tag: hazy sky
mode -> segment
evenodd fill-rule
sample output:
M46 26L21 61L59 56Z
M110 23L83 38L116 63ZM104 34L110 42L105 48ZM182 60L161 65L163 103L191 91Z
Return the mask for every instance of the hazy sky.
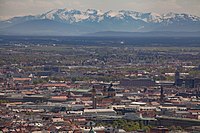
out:
M180 12L189 13L195 15L200 16L200 0L0 0L0 19L6 19L15 16L29 15L33 15L43 13L48 11L52 9L63 8L70 8L84 10L90 8L95 9L99 9L104 11L113 10L117 11L122 9L146 12L164 13L169 12Z

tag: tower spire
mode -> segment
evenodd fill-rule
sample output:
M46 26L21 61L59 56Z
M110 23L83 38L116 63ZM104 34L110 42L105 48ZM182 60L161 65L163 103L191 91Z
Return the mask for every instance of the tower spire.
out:
M97 105L96 91L96 90L93 85L92 96L92 108L95 109L96 109Z

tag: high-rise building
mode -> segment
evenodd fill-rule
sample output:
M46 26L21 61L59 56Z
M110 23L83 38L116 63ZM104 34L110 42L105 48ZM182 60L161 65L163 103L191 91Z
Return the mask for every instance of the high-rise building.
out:
M175 76L175 85L178 86L180 77L180 72L177 70L176 69Z

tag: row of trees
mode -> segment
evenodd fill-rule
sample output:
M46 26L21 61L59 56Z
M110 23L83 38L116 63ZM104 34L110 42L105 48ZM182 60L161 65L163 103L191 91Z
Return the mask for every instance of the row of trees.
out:
M102 122L98 123L97 122L97 126L111 127L120 129L124 129L126 132L137 131L143 131L148 133L149 131L150 133L151 128L152 128L154 127L149 125L147 126L143 125L143 123L141 122L127 120L121 119L117 120L116 120L111 123ZM172 126L167 128L170 129L168 130L175 132L182 132L185 130L182 127L178 126Z
M113 127L114 128L123 129L127 132L133 131L142 130L146 132L149 132L151 128L151 126L145 126L141 123L133 121L124 120L122 119L118 119L120 120L116 120L111 123L106 123L102 122L97 124L97 126Z

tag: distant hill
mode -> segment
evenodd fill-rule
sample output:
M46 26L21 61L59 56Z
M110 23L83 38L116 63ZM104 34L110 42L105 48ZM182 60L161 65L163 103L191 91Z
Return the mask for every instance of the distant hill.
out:
M113 37L117 36L115 37L200 37L200 31L196 32L181 32L165 31L160 31L144 32L123 32L117 31L119 32L115 31L105 31L103 32L98 32L86 34L83 36L95 36L99 37L97 36L103 37L108 36Z
M149 13L145 13L127 10L102 12L101 10L89 9L85 11L64 9L55 9L39 15L33 16L28 16L16 17L6 20L0 22L0 35L53 35L81 35L90 33L99 32L98 35L104 33L109 34L103 31L117 31L115 34L119 34L118 31L122 31L124 36L126 34L131 35L128 32L142 32L141 35L149 34L151 32L158 31L154 34L167 35L173 32L179 32L180 35L182 31L185 36L186 34L193 35L189 32L198 32L200 29L200 17L184 13L171 13L163 14ZM148 33L143 34L147 31ZM135 34L137 33L130 33Z

